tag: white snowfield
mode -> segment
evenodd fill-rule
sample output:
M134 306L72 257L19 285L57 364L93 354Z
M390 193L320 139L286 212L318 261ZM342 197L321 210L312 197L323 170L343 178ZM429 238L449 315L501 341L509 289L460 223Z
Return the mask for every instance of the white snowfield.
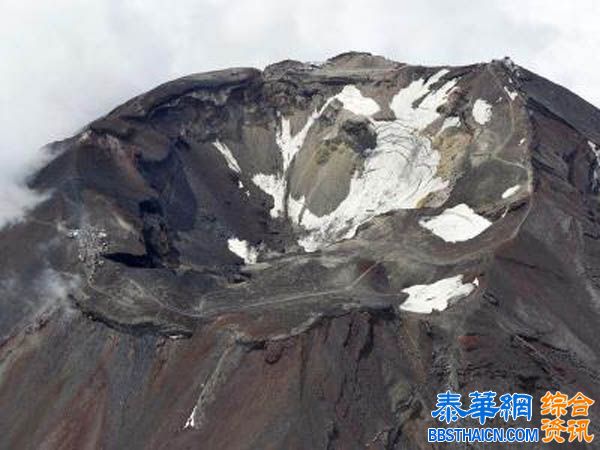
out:
M440 154L432 149L428 140L407 136L405 127L397 121L377 123L378 146L365 162L362 176L354 176L351 180L348 196L341 202L335 210L325 216L316 216L304 207L304 199L296 200L290 197L288 205L290 219L304 227L308 234L298 242L307 251L314 251L328 244L344 239L352 238L355 234L358 226L376 216L392 210L414 208L422 198L431 192L444 188L447 184L435 175Z
M364 97L358 88L353 85L346 85L340 93L335 96L344 106L344 108L358 115L371 116L377 113L380 109L380 108L376 101L370 98Z
M501 196L503 200L510 197L517 193L520 189L521 185L517 184L505 190Z
M235 238L231 238L227 240L229 250L237 255L244 260L246 264L252 264L256 263L258 256L258 250L250 245L247 241Z
M231 151L226 145L222 143L218 140L212 143L218 151L223 155L226 161L229 168L233 171L237 173L242 173L238 163L236 159L231 152Z
M260 173L253 176L252 181L257 186L273 198L274 204L270 211L271 218L281 217L284 213L285 196L287 191L286 174L295 156L301 148L312 125L320 116L334 98L329 98L320 110L316 110L310 115L302 129L292 137L291 130L291 124L289 119L281 117L280 127L276 138L276 142L281 152L283 164L283 168L282 172L275 174L264 174Z
M274 204L270 211L270 214L272 218L280 217L284 211L284 204L286 188L286 181L284 176L271 174L264 174L261 173L254 175L252 179L253 183L273 198Z
M285 175L295 154L299 151L310 128L333 99L339 100L345 109L368 119L377 135L377 146L369 152L362 171L356 172L350 182L349 194L331 213L318 217L306 208L304 198L296 199L289 196L287 215L291 221L304 229L304 235L298 242L305 250L311 252L337 241L353 237L358 227L375 216L394 210L415 208L424 197L447 186L447 182L436 176L440 155L432 148L430 139L422 135L421 131L439 117L438 107L445 103L449 94L456 84L456 79L449 80L436 90L431 87L449 71L442 69L426 81L422 79L414 81L395 95L389 104L397 119L391 121L378 121L371 117L381 109L375 100L364 96L356 86L350 85L344 87L340 93L326 101L324 106L309 117L304 128L292 137L289 131L289 121L283 117L277 143L283 155L283 173L276 175L256 174L252 180L275 200L271 213L272 217L278 217L285 213L284 208L286 191ZM457 126L461 123L453 120L447 126ZM419 106L412 106L419 99Z
M512 91L507 87L505 85L504 90L507 94L511 100L511 101L516 99L515 98L518 96L518 93L514 91Z
M481 125L485 125L491 119L492 113L492 107L489 103L482 99L477 99L473 105L472 114L475 121Z
M596 159L596 167L594 173L594 183L597 184L600 178L600 150L594 142L588 141L588 144L590 148L594 154Z
M441 132L449 128L456 127L460 127L461 123L460 119L457 117L447 117L442 124L440 131Z
M588 141L588 145L594 154L600 166L600 150L596 145L596 144L590 141Z
M451 208L445 209L440 215L430 218L420 220L419 224L423 227L429 230L434 234L447 242L457 242L469 240L475 237L492 225L490 221L484 217L479 215L466 204L459 204Z
M431 90L431 86L436 83L445 75L449 72L447 69L442 69L426 81L422 79L414 81L408 86L397 93L393 98L389 106L395 114L397 120L416 130L422 130L440 116L436 109L446 102L448 95L455 85L457 80L453 79L447 82L436 90ZM422 98L417 107L413 107L413 103L417 100Z
M430 314L435 310L442 311L446 309L451 301L455 301L466 297L474 291L478 285L478 281L476 277L473 282L467 283L462 283L463 275L458 275L453 277L442 279L430 284L416 285L403 289L402 292L408 294L408 299L398 307L402 310L424 314Z
M197 409L197 406L194 406L194 407L184 426L184 429L192 428L192 429L196 427L195 417Z

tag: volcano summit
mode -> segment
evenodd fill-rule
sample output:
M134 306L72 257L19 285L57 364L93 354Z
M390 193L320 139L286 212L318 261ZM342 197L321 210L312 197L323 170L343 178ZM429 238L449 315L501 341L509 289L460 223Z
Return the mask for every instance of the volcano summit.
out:
M46 198L21 221L0 231L0 447L14 449L428 449L427 433L437 392L487 390L526 392L538 399L546 390L580 391L600 399L600 346L596 340L600 314L600 111L568 91L506 60L460 67L416 67L361 53L346 53L318 65L286 60L261 70L242 68L192 75L165 84L135 98L85 127L79 134L49 146L54 158L29 183ZM599 414L591 409L591 424L600 424Z

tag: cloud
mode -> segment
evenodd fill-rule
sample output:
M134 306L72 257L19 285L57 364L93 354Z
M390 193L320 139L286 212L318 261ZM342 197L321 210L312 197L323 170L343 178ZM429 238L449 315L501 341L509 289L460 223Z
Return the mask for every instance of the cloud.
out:
M534 0L473 2L466 0L407 1L395 0L260 0L251 2L240 0L180 0L176 2L157 0L3 0L0 9L0 224L20 211L19 201L29 205L33 197L17 187L17 183L40 158L39 148L47 142L69 136L88 122L131 97L169 79L190 73L232 66L262 66L281 59L322 60L347 50L364 50L415 64L465 64L511 55L516 62L570 88L596 105L600 105L600 85L597 81L600 64L600 35L597 31L600 3L590 0L551 2Z
M14 273L10 271L6 273L0 279L0 295L4 301L2 314L0 318L0 341L17 329L19 323L31 323L33 318L38 322L60 310L60 317L64 319L69 320L75 316L78 311L74 306L69 296L78 292L82 286L80 275L58 272L48 267L34 274L30 273Z
M37 294L35 300L28 299L32 309L31 315L35 316L56 309L60 309L64 312L70 315L76 311L70 301L69 296L79 288L81 284L81 280L78 275L64 274L59 273L52 269L45 269L39 277L34 282L34 290Z

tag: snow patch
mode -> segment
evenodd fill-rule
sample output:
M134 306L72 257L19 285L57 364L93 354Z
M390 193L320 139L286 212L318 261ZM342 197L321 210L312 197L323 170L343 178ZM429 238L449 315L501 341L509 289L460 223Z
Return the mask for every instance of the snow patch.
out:
M478 285L477 279L470 283L463 283L463 274L452 277L439 280L431 284L417 285L403 289L402 292L408 294L408 299L398 307L402 310L424 314L431 314L434 310L443 311L448 307L450 301L464 298L473 292Z
M505 190L502 195L502 199L504 199L508 198L512 196L517 192L518 192L521 186L518 184L517 184Z
M359 226L374 217L394 210L416 208L421 200L431 193L445 188L448 184L436 175L440 154L431 147L431 141L420 133L426 127L439 117L438 107L446 102L448 95L456 84L456 80L450 80L435 91L430 90L431 86L441 79L449 71L442 69L428 80L416 80L393 96L390 106L397 118L392 121L371 121L377 135L377 146L369 154L362 171L353 175L348 195L333 212L322 216L316 216L304 207L305 199L288 198L288 214L292 221L304 227L306 234L298 242L306 251L311 252L337 241L352 238ZM421 100L418 106L412 107L417 100Z
M271 218L277 218L283 213L286 188L286 183L285 178L279 175L274 175L260 174L260 173L253 176L252 180L256 186L257 186L273 198L274 204L270 211Z
M168 337L169 339L174 340L178 340L185 339L186 337L185 335L176 333L174 334L169 334Z
M419 220L419 224L447 242L459 242L468 240L475 237L492 225L492 222L476 213L466 204L460 204L450 208L446 209L439 215L431 218Z
M590 141L588 141L588 144L590 148L596 157L599 161L600 163L600 150L596 145L596 144Z
M358 115L369 116L376 114L380 109L380 108L376 101L368 97L364 97L358 88L353 85L348 85L343 88L341 92L335 96L343 105L345 109Z
M226 161L229 168L233 171L237 173L241 173L241 170L237 161L231 152L229 148L218 140L212 143L218 151L223 155Z
M194 406L194 407L184 426L184 429L193 428L191 429L195 428L196 424L195 419L197 408L197 406Z
M283 171L277 174L263 174L261 173L254 175L252 179L253 183L273 198L274 204L270 211L271 218L276 218L281 216L284 211L284 207L286 191L286 174L295 156L301 148L312 125L320 116L334 98L332 97L326 101L320 110L315 110L308 118L302 129L293 136L291 132L291 124L289 118L281 117L280 126L276 138L276 142L281 152L283 164Z
M400 121L405 125L419 130L423 129L440 116L436 109L446 102L448 95L456 84L456 78L445 83L442 87L435 91L431 91L431 86L440 80L443 76L449 72L447 69L442 69L426 81L422 79L414 81L408 86L397 93L391 101L390 106L396 117ZM421 98L421 100L417 107L413 107L414 103Z
M599 185L600 181L600 150L594 142L588 141L588 144L590 148L594 154L596 158L596 166L594 172L593 179L594 177L593 186L595 188Z
M265 192L273 197L274 205L270 212L273 218L284 215L287 202L287 215L292 222L304 228L305 234L298 242L305 250L310 252L337 241L353 237L358 227L375 216L394 210L414 208L430 193L444 189L448 184L436 175L440 154L432 148L430 139L420 133L439 116L438 107L445 103L449 94L456 84L456 79L450 80L434 91L431 87L449 72L444 68L428 79L417 80L398 92L391 100L390 107L396 116L394 121L378 121L371 118L381 109L375 100L364 96L355 85L346 85L338 95L328 99L320 110L315 110L300 131L292 137L289 119L282 118L276 141L281 151L283 163L282 171L276 175L256 174L252 181ZM302 147L310 128L334 99L339 100L347 110L369 119L377 135L377 147L369 151L362 170L355 172L350 182L349 194L331 213L318 217L305 208L305 199L287 198L286 174L295 156ZM447 118L445 126L460 126L459 118Z
M481 125L486 124L491 119L492 113L492 107L489 103L482 99L477 99L473 105L472 114L475 121Z
M460 127L461 123L459 118L457 117L447 117L442 124L442 125L440 129L440 133L449 128L456 127L456 128Z
M291 131L291 124L289 118L282 117L280 127L276 139L277 144L280 148L283 161L283 172L285 173L289 167L295 155L301 148L308 132L314 122L319 115L319 113L315 111L309 117L302 129L296 134L292 136Z
M290 219L304 227L308 234L298 242L306 251L311 252L330 243L354 237L358 227L375 216L394 210L415 208L421 199L430 193L445 188L447 183L435 176L440 157L438 152L432 149L429 140L415 134L400 121L374 123L378 138L378 144L364 164L361 175L355 174L351 180L348 196L331 213L318 217L304 207L304 199L296 200L290 197L288 204Z
M258 256L258 250L250 245L247 241L234 238L230 238L227 242L229 250L237 255L244 260L246 264L252 264L256 263Z
M507 87L505 85L504 90L507 94L511 100L513 102L518 95L519 94L515 91L512 91Z

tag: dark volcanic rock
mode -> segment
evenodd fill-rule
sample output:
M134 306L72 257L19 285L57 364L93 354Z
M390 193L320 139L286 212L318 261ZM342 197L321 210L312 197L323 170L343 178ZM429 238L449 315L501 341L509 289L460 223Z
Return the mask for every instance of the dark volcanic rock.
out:
M33 177L32 186L49 194L23 221L0 231L3 264L0 270L0 448L211 449L430 449L426 441L436 394L449 388L464 393L479 390L531 393L537 399L547 390L580 391L597 400L600 396L600 347L596 340L600 300L600 253L599 190L600 112L575 95L507 61L461 67L431 68L405 65L366 54L349 52L318 65L285 60L264 70L236 69L189 76L163 85L120 106L73 137L51 145L57 156ZM589 417L596 428L600 422L596 408Z

